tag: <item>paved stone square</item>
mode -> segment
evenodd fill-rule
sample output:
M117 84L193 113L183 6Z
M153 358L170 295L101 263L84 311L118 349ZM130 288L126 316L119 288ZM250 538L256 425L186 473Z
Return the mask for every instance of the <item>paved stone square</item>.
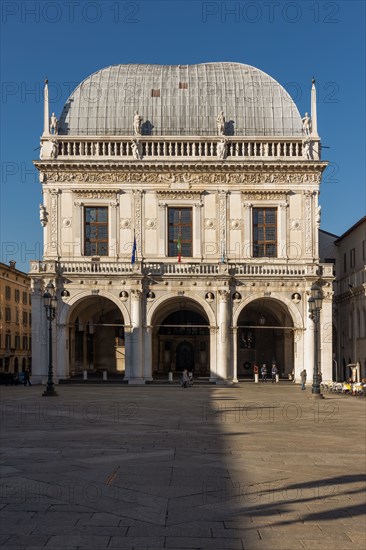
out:
M64 550L117 548L140 550L174 549L267 550L365 549L365 399L328 394L325 399L313 400L310 392L292 384L244 384L233 387L200 386L184 389L176 385L133 387L107 385L58 386L59 397L43 397L41 386L2 387L1 432L2 469L0 547L5 550L60 549Z

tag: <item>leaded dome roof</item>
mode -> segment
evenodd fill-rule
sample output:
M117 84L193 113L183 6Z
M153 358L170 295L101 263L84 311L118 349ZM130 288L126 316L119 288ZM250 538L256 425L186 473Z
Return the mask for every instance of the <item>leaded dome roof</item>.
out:
M142 117L141 134L146 135L168 135L187 136L218 135L216 118L222 110L225 118L225 134L239 136L302 136L301 117L293 100L280 84L261 70L245 64L226 62L215 62L192 65L114 65L98 71L85 79L72 93L65 104L60 118L59 133L65 135L133 135L133 120L136 112Z

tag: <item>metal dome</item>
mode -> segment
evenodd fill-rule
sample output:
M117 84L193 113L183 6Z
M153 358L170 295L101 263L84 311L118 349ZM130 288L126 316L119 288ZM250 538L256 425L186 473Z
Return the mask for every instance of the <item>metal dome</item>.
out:
M261 70L245 64L226 62L215 62L192 65L163 66L157 65L114 65L98 71L87 78L77 87L66 102L60 118L59 133L65 135L133 135L133 121L136 110L142 117L142 135L158 135L197 136L218 134L216 119L221 110L225 117L225 134L240 136L302 136L301 117L293 100L280 84Z

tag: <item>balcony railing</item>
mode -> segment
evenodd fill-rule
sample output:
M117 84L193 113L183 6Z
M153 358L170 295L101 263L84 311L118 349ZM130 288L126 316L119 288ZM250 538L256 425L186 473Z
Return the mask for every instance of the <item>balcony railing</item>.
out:
M108 138L88 137L52 136L57 142L57 154L49 158L58 158L64 160L86 160L90 158L104 160L137 160L144 159L148 160L169 159L180 160L187 159L224 160L222 159L234 160L255 159L259 158L268 160L281 158L288 159L298 159L303 158L303 141L302 137L294 138L286 138L266 137L262 138L212 137L208 138L190 137L169 137L165 139L157 136L144 137L112 137ZM219 143L225 140L224 152ZM44 137L42 141L48 141Z
M57 273L61 275L106 275L110 276L117 275L127 276L136 274L150 276L172 277L199 276L212 277L220 275L226 275L252 278L257 277L290 277L314 276L333 277L333 266L329 264L320 264L320 271L316 264L305 264L275 261L268 263L260 263L249 260L245 262L221 263L189 262L176 263L160 262L137 262L133 264L129 262L118 261L110 262L84 260L86 261L62 261L58 262L50 261L41 262L31 261L31 273Z

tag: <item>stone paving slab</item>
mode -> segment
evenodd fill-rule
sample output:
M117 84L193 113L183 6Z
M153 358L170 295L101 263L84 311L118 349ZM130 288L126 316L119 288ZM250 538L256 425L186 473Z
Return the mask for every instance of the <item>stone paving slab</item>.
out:
M195 386L187 393L176 387L80 386L60 386L58 398L43 398L39 386L1 388L1 461L0 508L1 550L28 550L58 548L64 550L118 548L136 550L189 549L268 550L365 549L365 399L330 395L318 401L295 385L259 386L245 384L231 387Z

